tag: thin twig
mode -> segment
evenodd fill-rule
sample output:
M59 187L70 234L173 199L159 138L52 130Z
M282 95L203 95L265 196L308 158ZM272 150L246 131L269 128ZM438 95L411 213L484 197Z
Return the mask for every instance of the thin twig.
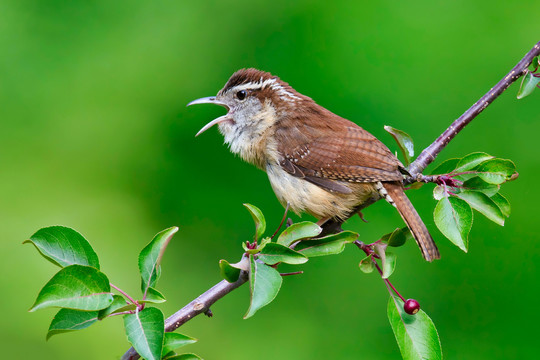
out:
M215 302L242 285L248 280L248 272L242 271L238 280L234 283L230 283L225 280L221 281L210 289L205 292L168 318L165 320L165 332L171 332L201 313L206 313L208 310ZM123 355L122 360L133 360L141 358L134 349L131 348Z
M457 119L429 146L423 151L409 167L409 173L412 175L410 180L414 181L416 175L420 173L427 167L458 133L498 97L503 92L514 82L527 71L528 67L536 56L540 55L540 42L538 42L517 64L512 70L491 89L462 115Z

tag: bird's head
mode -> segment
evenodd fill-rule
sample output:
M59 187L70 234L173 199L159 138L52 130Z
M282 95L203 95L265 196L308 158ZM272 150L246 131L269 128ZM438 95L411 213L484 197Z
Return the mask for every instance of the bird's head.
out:
M192 101L187 105L209 103L223 106L228 109L228 113L206 124L196 135L197 136L217 124L221 133L225 136L225 141L230 144L238 137L256 137L274 124L280 116L290 111L291 107L298 104L308 98L298 93L286 83L269 73L250 68L251 69L241 69L233 74L222 89L214 96L202 98Z

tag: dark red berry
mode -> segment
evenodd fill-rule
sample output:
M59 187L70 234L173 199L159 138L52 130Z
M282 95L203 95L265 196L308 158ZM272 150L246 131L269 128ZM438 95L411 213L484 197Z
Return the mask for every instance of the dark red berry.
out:
M408 314L413 315L417 313L420 309L420 304L414 299L409 299L405 301L404 306L404 311Z

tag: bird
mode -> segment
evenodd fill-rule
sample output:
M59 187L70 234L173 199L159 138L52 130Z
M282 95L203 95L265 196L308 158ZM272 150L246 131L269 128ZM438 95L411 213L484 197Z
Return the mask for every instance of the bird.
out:
M389 149L373 135L355 123L339 116L319 105L315 101L292 88L288 83L270 73L252 68L245 68L235 72L216 96L206 97L191 101L187 106L208 103L225 107L228 112L206 124L196 135L196 137L216 124L231 152L267 173L271 186L280 203L298 214L307 213L317 218L320 225L328 221L343 222L359 211L366 204L372 203L382 198L395 207L410 230L419 247L424 258L428 261L441 258L436 244L415 208L405 194L403 180L408 173L405 167Z

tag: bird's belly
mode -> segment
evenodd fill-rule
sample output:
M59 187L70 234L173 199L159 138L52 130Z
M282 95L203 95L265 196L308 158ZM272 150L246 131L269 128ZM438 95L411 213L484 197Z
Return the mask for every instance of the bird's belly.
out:
M335 218L345 219L349 217L354 207L363 203L377 193L373 185L369 183L342 183L354 190L349 194L343 194L334 192L330 192L299 177L295 177L285 171L278 164L268 164L266 169L271 185L278 199L284 207L288 202L291 209L298 214L305 212L309 213L319 219L337 217Z

